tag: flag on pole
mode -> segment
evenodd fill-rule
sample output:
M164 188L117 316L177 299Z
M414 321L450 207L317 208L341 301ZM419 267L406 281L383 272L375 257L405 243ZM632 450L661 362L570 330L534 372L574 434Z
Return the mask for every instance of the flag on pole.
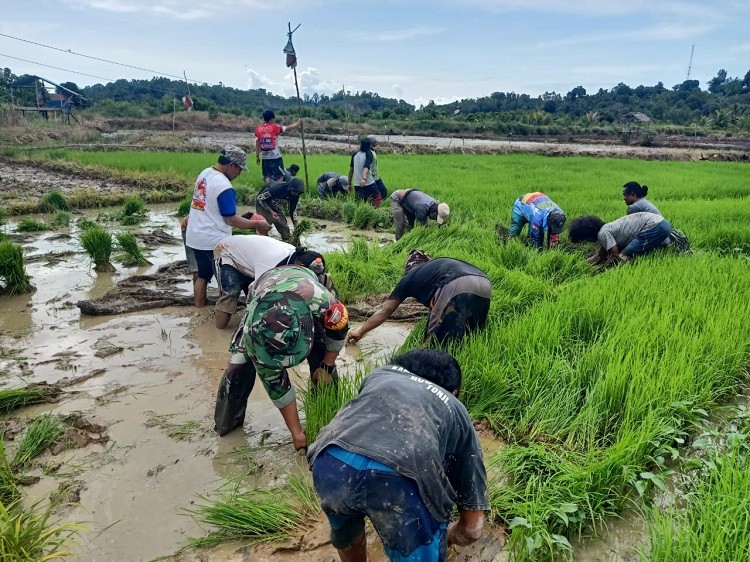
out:
M182 102L184 106L187 111L192 111L194 105L192 100L190 96L185 96L183 97L182 98Z

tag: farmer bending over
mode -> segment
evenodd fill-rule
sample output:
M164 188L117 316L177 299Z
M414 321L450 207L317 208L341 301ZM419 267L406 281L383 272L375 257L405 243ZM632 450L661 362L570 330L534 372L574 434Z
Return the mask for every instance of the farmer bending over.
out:
M295 399L295 393L287 369L298 365L307 359L310 369L312 385L325 384L339 380L335 364L339 351L344 347L348 328L348 312L330 291L320 284L315 273L308 269L296 266L283 266L268 271L256 280L249 299L246 313L232 340L231 349L232 355L219 388L215 414L216 430L222 435L243 424L247 401L253 386L256 372L273 403L279 410L291 434L294 448L300 452L307 453L307 440L300 422Z
M264 218L253 216L241 216L237 214L236 195L231 183L243 171L247 170L245 152L236 146L226 146L222 151L217 164L202 171L196 179L191 206L186 226L185 246L192 250L197 264L197 273L194 280L194 307L204 307L206 300L207 286L215 274L213 267L213 249L220 240L232 234L232 226L245 229L254 229L260 234L266 234L271 227Z
M459 364L451 355L437 350L417 349L394 358L390 364L375 369L364 379L357 397L341 408L332 421L323 428L308 454L315 488L331 527L331 540L342 562L367 562L365 516L369 518L383 542L390 561L445 561L447 545L467 546L482 537L485 510L489 509L485 470L478 438L466 409L458 399L462 376ZM458 520L449 525L453 504L458 505Z
M526 194L518 198L513 205L509 235L511 237L519 236L524 225L528 223L529 237L530 243L539 250L543 250L545 243L545 233L547 238L547 247L552 248L558 245L559 237L566 220L566 216L562 209L546 195L540 192Z
M435 220L439 226L443 224L450 214L450 208L445 202L441 203L425 193L416 189L395 190L391 197L391 209L395 224L395 239L399 240L405 232L413 228L415 221L426 227L429 219Z
M636 256L644 255L663 245L670 235L671 225L663 216L647 212L639 212L625 216L606 224L598 216L584 216L572 220L569 229L570 241L576 243L586 241L599 243L599 249L586 260L590 263L595 264L613 265L627 261Z
M347 176L340 175L335 172L327 172L318 177L317 182L317 188L320 198L322 199L341 194L344 195L348 195L349 191L349 181Z
M411 250L408 256L403 276L381 307L360 326L349 333L349 341L357 342L368 332L386 321L406 298L412 297L430 309L425 339L433 336L440 342L454 338L461 338L467 332L484 326L489 310L492 287L487 275L472 264L452 258L432 258L421 250Z
M288 182L275 182L265 186L261 190L256 199L256 212L265 218L271 225L275 226L282 240L286 241L292 236L284 212L284 203L288 203L289 217L296 228L297 222L296 209L300 196L305 190L304 182L297 178L293 178Z
M215 306L215 323L217 328L222 329L226 328L232 316L237 310L239 296L242 291L247 292L250 284L270 269L278 266L295 265L306 267L316 274L320 283L330 290L332 286L330 275L326 274L323 256L317 252L310 251L305 248L299 248L267 236L235 235L222 239L214 249L214 256L218 282L221 295Z

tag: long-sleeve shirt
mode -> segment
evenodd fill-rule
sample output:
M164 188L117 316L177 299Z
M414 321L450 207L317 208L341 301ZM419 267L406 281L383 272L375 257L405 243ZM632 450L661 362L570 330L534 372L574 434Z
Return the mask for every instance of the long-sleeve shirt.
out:
M296 209L299 199L299 193L291 182L277 182L265 186L258 195L256 199L257 204L270 212L281 213L283 216L284 212L282 205L285 200L289 205L289 216L294 219L296 218Z
M549 246L555 246L559 233L550 233L548 218L553 211L562 211L559 206L546 195L540 192L524 194L516 200L513 207L509 232L509 236L518 236L525 224L529 223L529 236L531 244L538 248L543 248L545 232L549 233Z
M598 241L601 247L607 251L616 245L621 250L625 248L638 234L654 227L665 220L663 216L648 212L640 212L627 215L604 225L600 230L598 236Z

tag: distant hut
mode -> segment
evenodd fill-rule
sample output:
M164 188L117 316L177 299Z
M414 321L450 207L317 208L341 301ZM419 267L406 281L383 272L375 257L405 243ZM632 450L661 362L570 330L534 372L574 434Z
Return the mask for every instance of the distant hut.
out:
M22 81L17 81L10 84L11 103L13 108L25 117L27 113L36 113L46 120L52 115L55 120L59 117L66 123L70 123L71 117L80 124L72 110L75 105L79 105L87 99L79 93L69 89L47 79L37 76L31 76ZM35 100L35 105L29 104L30 100ZM33 95L28 91L34 89Z
M624 115L625 126L621 132L625 140L629 140L632 136L636 136L640 134L640 128L651 121L650 117L640 112L630 112Z

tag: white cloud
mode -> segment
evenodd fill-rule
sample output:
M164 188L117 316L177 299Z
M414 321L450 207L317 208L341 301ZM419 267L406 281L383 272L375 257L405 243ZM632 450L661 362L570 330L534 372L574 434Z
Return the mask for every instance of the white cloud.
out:
M254 11L265 11L292 8L296 5L302 5L301 0L275 0L272 4L262 0L215 0L209 3L202 0L66 0L70 5L84 9L91 9L117 13L150 14L183 20L215 19L219 17L225 17L229 14L241 15Z
M268 91L279 91L281 85L277 83L265 76L247 67L246 70L248 77L247 85L248 89L265 89Z

